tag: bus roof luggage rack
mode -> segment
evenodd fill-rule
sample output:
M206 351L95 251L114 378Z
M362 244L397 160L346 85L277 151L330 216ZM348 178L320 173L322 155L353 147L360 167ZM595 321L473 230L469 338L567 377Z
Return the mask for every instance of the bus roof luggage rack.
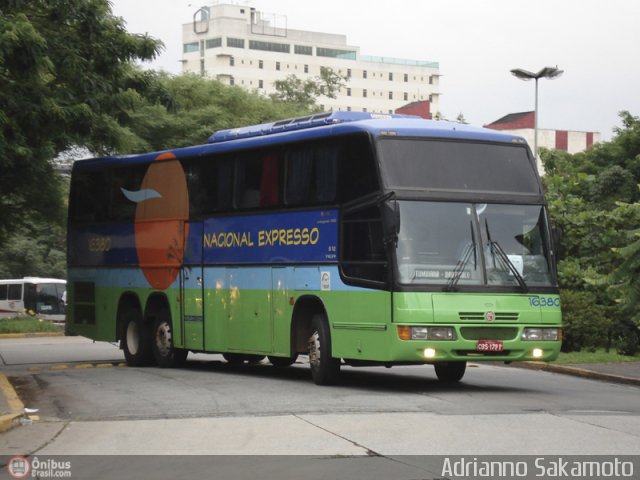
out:
M262 136L272 134L316 127L346 122L376 119L403 118L421 118L411 115L388 114L365 112L349 112L340 111L336 112L330 112L291 118L274 122L233 129L220 130L211 135L208 140L208 143L216 143L238 139Z

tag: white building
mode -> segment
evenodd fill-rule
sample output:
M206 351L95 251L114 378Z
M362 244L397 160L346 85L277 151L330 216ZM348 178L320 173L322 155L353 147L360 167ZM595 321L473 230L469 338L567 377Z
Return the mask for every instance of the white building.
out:
M313 78L320 75L320 67L328 67L349 78L335 100L321 96L317 102L325 110L372 111L390 113L410 102L429 101L432 114L439 112L439 64L434 62L361 55L359 47L348 45L346 35L288 29L286 16L262 13L247 5L223 3L200 8L194 15L194 21L183 25L183 72L199 73L231 85L237 85L266 95L275 92L274 82L292 74L301 79Z

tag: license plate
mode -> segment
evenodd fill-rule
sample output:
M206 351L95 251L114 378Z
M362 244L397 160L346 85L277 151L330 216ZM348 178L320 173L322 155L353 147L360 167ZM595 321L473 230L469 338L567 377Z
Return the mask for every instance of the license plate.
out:
M495 340L479 340L477 343L476 350L479 352L503 352L504 350L503 341Z

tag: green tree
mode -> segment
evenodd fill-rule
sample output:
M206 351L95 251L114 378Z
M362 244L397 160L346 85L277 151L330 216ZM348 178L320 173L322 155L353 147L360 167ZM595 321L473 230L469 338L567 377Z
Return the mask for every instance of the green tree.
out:
M112 15L108 0L4 0L0 7L0 209L0 245L6 243L10 233L25 232L40 222L61 224L64 215L60 185L55 181L51 161L55 156L72 145L84 145L94 152L123 151L128 149L132 136L122 124L127 117L130 108L148 84L148 76L133 65L134 61L154 58L162 44L152 38L127 33L123 20Z
M563 295L572 301L562 303L568 331L573 332L572 340L567 343L567 348L593 347L600 337L600 343L608 345L617 337L632 338L631 342L637 344L637 337L633 330L638 309L638 272L640 244L636 236L640 218L640 210L636 207L639 195L636 184L640 182L640 169L636 168L640 163L640 120L627 112L621 112L623 127L618 129L613 141L600 144L585 152L573 155L553 150L543 150L542 155L546 173L543 179L552 219L557 223L563 232L561 251L563 258L558 265L559 280ZM589 328L593 333L607 331L606 339L601 335L576 335L585 322L579 319L588 311L604 313L596 320L600 327L590 324Z
M305 109L314 110L318 109L316 101L318 97L323 96L334 99L336 98L338 92L345 87L348 78L338 73L329 67L321 67L320 75L313 78L303 80L292 74L287 76L284 80L278 80L274 82L276 93L271 94L271 98L275 101L293 104Z
M268 122L289 117L307 114L311 111L297 104L275 102L268 98L235 86L227 86L216 80L206 79L199 75L187 74L175 76L164 73L154 72L146 95L138 99L125 122L128 130L132 136L132 152L169 149L205 143L210 135L217 130Z

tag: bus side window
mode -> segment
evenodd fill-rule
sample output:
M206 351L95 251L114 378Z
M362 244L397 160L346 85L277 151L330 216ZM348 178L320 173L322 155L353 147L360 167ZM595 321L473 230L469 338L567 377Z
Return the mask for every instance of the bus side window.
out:
M344 143L340 157L340 201L345 203L374 192L380 189L377 171L377 166L367 137L358 137Z
M1 284L3 285L0 285L0 301L7 300L8 288L9 287L5 284Z
M313 151L309 147L291 150L287 155L287 174L285 198L288 205L295 206L307 203L307 198L310 187L313 168Z
M369 207L357 211L345 213L343 217L342 256L342 263L343 272L348 278L379 282L386 282L388 278L388 267L386 253L383 241L384 236L380 211L378 207Z
M333 146L327 147L317 146L313 147L306 146L293 150L287 155L286 203L291 206L325 204L334 203L336 196L337 160L338 150Z
M278 205L279 201L279 165L278 158L273 155L267 155L262 160L262 172L260 186L260 207L273 207Z
M264 208L277 206L279 202L279 162L277 156L269 154L265 155L255 156L242 159L237 163L236 174L236 206L240 209L245 209Z
M17 301L22 300L22 285L20 284L9 284L8 289L8 300L15 300Z

